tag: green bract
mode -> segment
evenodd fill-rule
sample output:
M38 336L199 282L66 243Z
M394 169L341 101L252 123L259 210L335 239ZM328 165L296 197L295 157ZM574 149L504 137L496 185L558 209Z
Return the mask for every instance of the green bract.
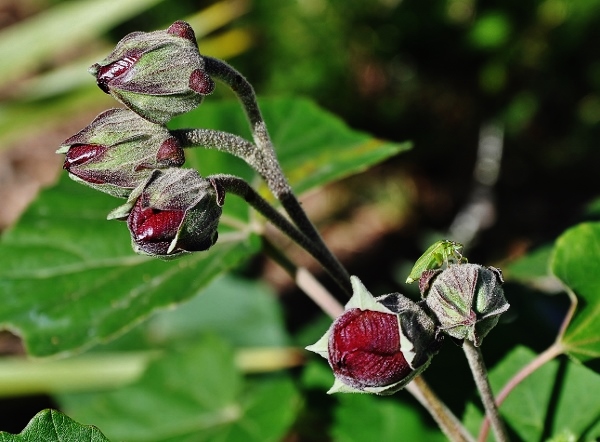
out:
M492 267L485 267L475 264L455 264L442 271L428 273L425 277L429 280L421 287L430 287L421 293L427 305L437 318L440 330L457 339L466 339L473 342L475 346L480 346L484 337L497 325L500 315L509 309L502 287L503 280L500 270Z

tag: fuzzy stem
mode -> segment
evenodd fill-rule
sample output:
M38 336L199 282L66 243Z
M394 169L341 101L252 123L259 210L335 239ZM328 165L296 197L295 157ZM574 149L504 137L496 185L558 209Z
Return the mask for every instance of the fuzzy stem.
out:
M204 57L206 72L211 76L223 82L230 87L240 100L250 124L254 141L259 151L253 156L251 164L263 178L276 198L281 201L282 205L299 229L319 246L327 250L331 255L332 261L337 261L336 257L330 253L321 236L307 216L293 192L277 160L273 145L256 99L256 95L252 86L245 77L231 66L221 60L210 57ZM349 280L349 275L342 265L338 261L335 265L337 272L345 273Z
M269 184L269 176L274 175L284 177L276 160L272 164L265 160L264 150L258 149L255 145L239 136L224 132L206 129L178 129L170 132L178 139L181 146L185 148L200 146L211 148L231 154L243 159L261 175ZM341 284L347 288L351 287L348 272L328 248L300 205L288 186L287 191L280 193L278 197L284 208L298 227L313 244L315 248L320 249L319 254L323 256L328 255L325 261L328 263L326 268L330 274L335 275L338 281L347 281ZM352 291L345 290L348 295Z
M510 393L525 379L534 372L546 363L562 354L566 351L565 347L561 341L573 317L577 307L578 301L576 296L573 291L567 288L567 294L571 302L568 310L559 329L556 340L550 347L540 354L528 364L524 367L514 376L510 380L502 389L498 394L496 398L496 405L499 407ZM485 441L489 430L489 420L485 417L478 438L479 441Z
M284 233L288 236L309 253L327 270L343 291L349 295L352 293L352 289L349 278L346 278L346 273L340 273L336 266L338 260L332 260L332 254L317 245L295 227L279 212L263 198L244 180L236 176L218 174L207 177L215 182L223 188L225 192L230 192L241 197L255 209L269 220Z
M486 414L491 423L497 442L509 442L505 427L500 417L489 382L486 369L481 350L468 340L463 340L463 349L468 361L477 387L480 393L482 402L486 411Z

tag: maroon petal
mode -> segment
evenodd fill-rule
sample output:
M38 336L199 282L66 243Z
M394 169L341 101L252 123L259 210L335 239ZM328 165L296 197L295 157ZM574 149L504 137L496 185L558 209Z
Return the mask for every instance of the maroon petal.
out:
M63 169L70 171L74 167L82 165L93 159L100 159L107 151L107 146L90 144L83 144L81 145L75 145L71 146L66 154Z
M105 93L109 94L109 86L111 82L125 74L139 59L142 54L136 51L132 51L119 60L118 60L105 66L96 65L92 66L97 70L96 76L98 85Z
M329 342L329 361L336 376L355 388L376 387L386 386L401 380L411 374L412 370L405 358L400 347L399 325L396 315L375 311L355 309L350 309L337 319L333 326Z

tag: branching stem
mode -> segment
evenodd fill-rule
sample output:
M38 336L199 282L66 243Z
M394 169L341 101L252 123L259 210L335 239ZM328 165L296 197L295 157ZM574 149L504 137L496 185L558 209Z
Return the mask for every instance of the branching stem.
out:
M229 86L239 99L243 107L251 127L253 138L257 148L255 153L246 152L243 156L235 152L230 152L243 158L261 175L276 198L280 201L292 220L304 234L314 242L318 247L323 249L323 253L329 253L331 262L338 261L333 269L335 273L345 273L345 277L349 280L349 275L333 254L328 249L319 233L302 208L300 203L294 194L277 160L273 145L259 107L254 90L245 77L231 66L221 60L210 57L204 57L205 63L205 69L208 74Z
M244 180L238 177L228 175L220 174L207 177L220 185L224 191L232 193L241 197L285 234L288 236L309 253L327 270L343 291L350 295L352 290L349 278L346 278L346 274L336 271L337 260L333 261L331 253L325 253L323 248L319 247L302 232L301 232L293 225L279 212L263 198Z

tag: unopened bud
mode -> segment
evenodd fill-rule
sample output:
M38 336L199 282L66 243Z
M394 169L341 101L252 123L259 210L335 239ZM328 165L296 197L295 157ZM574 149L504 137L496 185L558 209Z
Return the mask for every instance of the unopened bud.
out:
M184 153L177 140L169 132L165 126L151 123L128 109L119 108L107 110L96 117L92 123L75 135L64 141L56 153L66 153L64 167L73 179L96 189L118 197L128 197L132 190L148 179L153 169L182 166L185 160Z
M385 395L391 394L402 388L427 367L439 348L439 340L436 336L434 322L416 303L397 293L374 298L354 275L351 279L354 291L353 296L346 306L343 314L337 318L324 336L315 344L306 348L327 358L335 377L335 383L328 393L341 392L358 392Z
M466 339L473 342L475 346L480 346L484 337L495 327L499 320L499 316L509 308L502 287L503 282L500 270L492 267L485 267L475 264L455 264L442 271L428 273L421 278L420 285L423 289L422 294L429 309L436 315L441 331L457 339Z
M138 253L161 257L172 257L188 252L208 250L216 241L218 236L217 229L222 210L224 192L216 182L201 177L196 170L172 168L164 170L156 170L147 182L134 191L126 204L116 209L107 218L126 220L131 234L133 248Z
M201 103L204 96L210 94L214 89L214 83L204 70L204 60L199 53L193 29L187 22L177 21L166 30L150 32L134 32L124 37L107 58L91 66L89 70L96 78L100 88L143 117L153 122L164 124L174 116L187 112L195 108Z

